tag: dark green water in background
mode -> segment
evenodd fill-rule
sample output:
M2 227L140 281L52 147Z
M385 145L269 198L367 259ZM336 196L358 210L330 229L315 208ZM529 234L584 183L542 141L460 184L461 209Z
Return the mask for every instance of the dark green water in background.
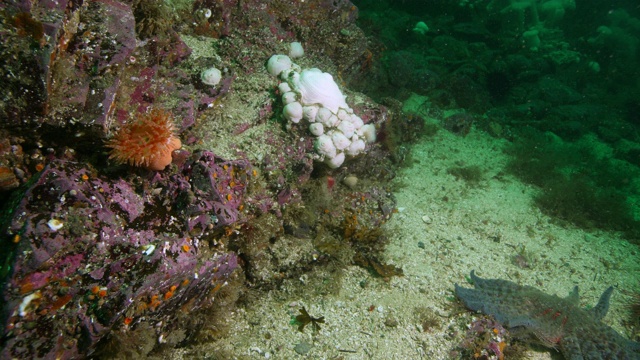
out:
M354 0L360 10L359 25L370 38L373 60L380 60L377 74L355 86L378 101L390 96L406 100L412 93L428 97L430 107L440 109L462 109L474 119L474 128L510 141L511 164L505 170L539 189L535 201L542 211L563 223L584 227L621 231L631 241L637 243L640 232L640 83L639 79L640 33L640 5L634 1L615 1L611 2L558 0L402 1Z

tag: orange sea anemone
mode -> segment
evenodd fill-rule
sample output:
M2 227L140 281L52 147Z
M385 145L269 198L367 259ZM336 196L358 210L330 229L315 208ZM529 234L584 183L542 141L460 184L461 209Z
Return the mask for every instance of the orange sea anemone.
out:
M165 110L159 109L153 109L150 111L140 115L132 122L125 125L107 142L106 146L112 149L109 158L114 160L119 163L127 163L131 165L144 167L156 171L163 170L172 160L172 151L176 150L181 148L181 141L174 133L174 127L171 114Z

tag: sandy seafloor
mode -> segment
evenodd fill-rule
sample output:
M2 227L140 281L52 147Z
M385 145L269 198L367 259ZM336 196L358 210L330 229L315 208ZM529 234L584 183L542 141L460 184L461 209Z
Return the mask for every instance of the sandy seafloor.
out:
M232 354L238 359L449 359L451 351L464 335L460 328L471 321L473 315L462 312L451 300L455 283L466 284L465 277L473 268L480 277L507 279L536 287L548 293L566 296L576 284L580 288L581 306L595 305L603 291L610 285L616 286L605 322L627 337L621 322L626 313L630 290L637 289L640 267L637 247L622 239L618 234L599 231L587 231L558 223L538 210L532 199L537 189L524 184L504 171L509 158L503 151L508 141L495 138L475 128L464 138L441 129L434 137L423 139L412 148L412 163L398 172L395 182L398 213L385 225L392 237L384 255L387 261L403 269L404 277L394 277L387 282L371 276L366 270L356 266L346 267L342 278L332 293L317 293L311 288L301 296L294 289L312 287L325 276L320 269L285 283L280 289L264 293L230 318L230 335L222 340L196 346L198 354L209 354L212 359L225 358ZM308 327L301 333L289 322L303 304L312 316L325 316L326 323L316 336ZM477 187L471 187L446 172L451 166L480 165L485 171L483 179ZM424 332L415 315L417 307L433 309L439 324ZM523 245L533 260L531 268L520 268L510 260ZM563 359L558 353L537 348L528 352L531 359ZM170 354L175 359L192 357L195 349L179 349ZM295 352L295 346L301 343L311 344L312 348L303 356Z

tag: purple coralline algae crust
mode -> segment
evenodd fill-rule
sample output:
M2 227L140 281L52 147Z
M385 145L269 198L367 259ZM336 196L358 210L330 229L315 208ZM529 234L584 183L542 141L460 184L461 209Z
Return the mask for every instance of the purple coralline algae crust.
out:
M159 333L175 330L179 322L171 320L188 304L189 312L212 304L212 294L227 282L238 265L236 254L201 247L186 235L186 221L178 211L165 216L173 217L176 225L164 225L170 222L154 218L161 215L156 209L172 195L151 193L141 196L125 181L101 178L85 165L72 162L54 160L34 178L20 200L10 211L9 221L2 230L11 235L15 243L5 242L1 260L12 266L1 294L2 344L0 358L38 359L71 358L90 355L98 342L113 330L133 327L142 322L160 323ZM173 185L168 178L158 180L156 185L167 189ZM51 227L48 222L53 219L60 221L62 228ZM188 181L183 176L178 183L185 188L189 187ZM220 197L237 189L216 192ZM192 168L193 163L187 163L184 168ZM215 204L215 198L206 200Z
M496 359L502 359L504 355L502 346L505 346L509 338L509 334L503 326L490 316L482 316L472 321L468 328L465 337L459 345L459 349L466 351L466 356L472 356L479 358ZM453 350L451 358L460 358L461 353L457 350ZM480 357L476 356L477 353Z
M640 358L640 344L624 338L613 329L601 321L608 311L610 297L613 291L611 286L602 295L597 305L591 310L580 308L577 285L567 298L550 295L530 286L522 286L506 280L478 278L472 270L470 277L476 288L472 289L455 286L455 294L469 309L493 316L498 321L511 330L512 336L517 331L547 347L558 349L568 360L603 360L607 359L628 360Z
M144 212L144 202L142 198L134 192L130 185L123 180L117 180L113 186L115 191L113 193L112 198L114 202L120 206L123 211L127 213L129 222L133 221Z
M249 179L251 175L251 167L248 161L242 159L230 161L223 160L209 151L203 151L194 155L195 160L185 167L181 176L187 176L191 185L188 191L191 199L197 199L186 204L185 213L188 218L188 230L192 231L196 228L204 230L208 227L216 228L230 225L239 221L240 217L239 207L241 206ZM179 192L185 194L184 185Z
M96 0L87 7L82 7L72 12L66 12L65 17L50 25L60 33L51 40L65 45L55 44L58 48L49 56L42 75L46 80L47 99L46 114L49 118L48 122L53 125L64 126L68 117L73 117L93 131L104 134L109 127L109 115L114 109L114 103L118 89L123 82L118 77L136 47L135 20L131 7L118 1L110 0ZM61 26L72 21L73 17L72 13L78 13L80 18L91 16L95 22L81 33L72 26ZM92 81L93 73L100 73L101 82ZM61 69L65 69L63 75Z

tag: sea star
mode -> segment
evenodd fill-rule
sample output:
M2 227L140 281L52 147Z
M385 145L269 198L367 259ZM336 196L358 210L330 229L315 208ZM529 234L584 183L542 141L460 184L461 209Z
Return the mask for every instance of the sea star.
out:
M614 287L606 289L595 307L589 310L579 307L578 286L565 298L547 294L533 287L519 285L511 281L496 279L481 279L472 270L470 276L475 288L471 289L455 285L456 296L470 309L494 316L496 320L511 330L513 335L519 337L528 337L539 342L545 346L559 350L567 360L627 360L640 359L640 343L626 339L601 321L608 311L610 298Z

